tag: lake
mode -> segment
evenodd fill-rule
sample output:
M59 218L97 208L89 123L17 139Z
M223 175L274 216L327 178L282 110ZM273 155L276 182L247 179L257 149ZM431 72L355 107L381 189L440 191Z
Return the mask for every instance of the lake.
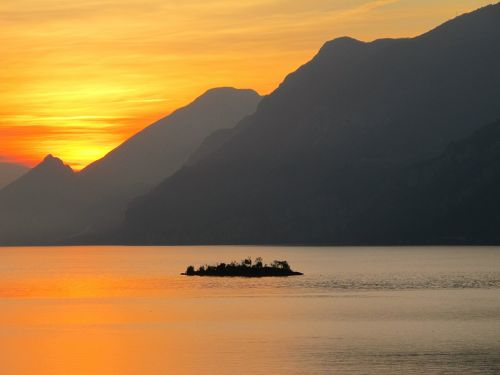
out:
M0 248L0 375L117 374L124 375L243 374L500 374L500 247L394 247L384 248L228 247L68 247ZM186 277L179 274L188 266L262 256L266 262L285 258L295 270L305 272L304 276L259 279Z

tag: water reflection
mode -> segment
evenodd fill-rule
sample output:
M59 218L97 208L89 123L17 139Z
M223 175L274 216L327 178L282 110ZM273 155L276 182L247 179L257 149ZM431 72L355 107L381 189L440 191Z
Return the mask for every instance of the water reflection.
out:
M210 374L430 374L494 374L500 372L500 252L497 248L398 249L217 248L21 248L0 250L0 374L198 374L202 372ZM241 259L249 255L261 255L268 259L288 259L294 267L306 273L305 277L261 279L228 279L186 278L179 275L187 264Z

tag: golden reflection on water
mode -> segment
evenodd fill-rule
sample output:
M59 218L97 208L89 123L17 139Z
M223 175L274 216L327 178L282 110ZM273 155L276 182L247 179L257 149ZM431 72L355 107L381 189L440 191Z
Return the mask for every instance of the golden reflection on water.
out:
M496 249L476 249L473 253L463 249L415 249L411 250L377 249L217 248L30 248L0 249L0 375L117 374L121 375L208 374L331 374L372 373L376 374L493 373L500 369L500 292L500 251ZM246 279L188 278L178 275L189 264L237 260L249 255L262 255L266 260L288 259L294 267L307 274L299 278Z

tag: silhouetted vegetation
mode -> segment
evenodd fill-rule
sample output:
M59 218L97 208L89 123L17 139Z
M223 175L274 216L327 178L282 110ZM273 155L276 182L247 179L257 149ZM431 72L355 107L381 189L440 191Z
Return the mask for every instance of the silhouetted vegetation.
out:
M219 263L215 265L203 265L196 270L192 265L188 266L186 270L182 275L193 276L231 276L254 277L287 276L304 275L300 272L293 271L287 261L276 260L269 264L264 264L261 257L256 258L254 261L249 257L238 263L234 261L230 263Z

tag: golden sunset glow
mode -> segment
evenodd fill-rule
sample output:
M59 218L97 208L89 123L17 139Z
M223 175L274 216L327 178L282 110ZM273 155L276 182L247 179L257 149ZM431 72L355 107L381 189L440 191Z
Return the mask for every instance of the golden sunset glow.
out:
M156 119L187 103L210 87L227 86L256 89L261 94L268 94L292 71L312 57L325 41L344 35L366 40L384 37L414 36L460 14L490 3L486 0L242 0L1 0L0 8L0 158L32 165L49 153L56 155L77 169L102 156L131 135Z

